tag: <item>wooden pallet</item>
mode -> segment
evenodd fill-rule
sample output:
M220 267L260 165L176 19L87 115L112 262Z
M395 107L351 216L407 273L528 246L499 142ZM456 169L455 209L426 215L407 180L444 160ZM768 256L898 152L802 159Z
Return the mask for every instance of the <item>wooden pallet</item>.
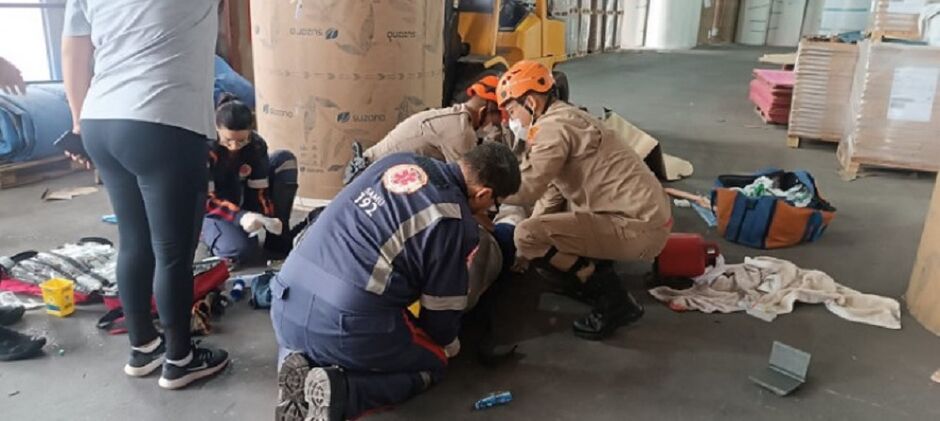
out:
M787 146L795 149L800 147L802 141L810 141L824 143L838 143L841 141L841 137L829 136L812 138L810 137L805 137L789 135L787 137Z
M778 122L773 120L771 116L768 115L762 110L758 107L754 107L755 112L761 119L765 124L784 125L788 124L785 122Z
M63 176L82 169L82 167L64 156L57 156L40 160L27 162L0 165L0 190L25 185Z
M907 40L913 40L920 41L922 38L919 33L906 31L880 31L872 31L868 33L868 37L875 43L882 42L885 38L889 38Z
M837 152L837 159L840 165L839 175L845 181L853 181L863 174L869 169L888 169L917 172L937 173L937 168L913 164L893 162L889 161L848 156L844 148L840 146Z

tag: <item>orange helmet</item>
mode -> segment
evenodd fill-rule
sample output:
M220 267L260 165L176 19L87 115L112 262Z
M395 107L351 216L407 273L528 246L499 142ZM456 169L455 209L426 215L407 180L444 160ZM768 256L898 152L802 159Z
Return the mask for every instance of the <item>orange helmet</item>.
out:
M497 90L498 103L500 107L504 107L508 101L518 99L531 92L542 93L548 93L554 86L555 82L551 72L546 66L534 61L524 60L516 63L500 78Z
M467 88L466 93L468 97L477 96L485 100L493 102L497 102L496 93L496 89L499 79L497 75L490 74L484 76Z

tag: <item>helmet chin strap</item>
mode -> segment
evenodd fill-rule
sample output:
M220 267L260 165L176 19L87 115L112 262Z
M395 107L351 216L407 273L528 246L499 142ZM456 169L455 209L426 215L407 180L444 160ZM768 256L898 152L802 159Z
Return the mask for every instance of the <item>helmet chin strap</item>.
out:
M526 103L523 103L523 106L526 111L529 112L532 117L532 122L531 120L530 126L535 124L537 120L544 112L552 103L553 99L551 95L549 95L546 100L546 104L543 108L542 113L539 114L539 116L536 116L535 110Z

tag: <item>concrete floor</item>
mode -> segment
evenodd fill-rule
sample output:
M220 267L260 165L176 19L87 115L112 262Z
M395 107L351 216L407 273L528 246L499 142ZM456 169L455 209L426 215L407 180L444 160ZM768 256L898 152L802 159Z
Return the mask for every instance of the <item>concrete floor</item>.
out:
M558 297L538 293L535 279L523 278L509 285L500 310L506 316L496 335L506 342L517 342L524 358L492 370L479 365L465 341L465 353L454 361L446 380L429 392L374 420L444 419L642 420L819 419L831 420L940 419L939 388L927 379L940 364L940 341L905 313L901 332L844 322L820 306L801 306L770 324L745 315L677 314L654 302L642 290L642 268L621 266L625 280L647 306L647 317L602 343L585 342L570 335L569 323L583 308ZM762 125L746 99L747 82L761 50L734 48L670 53L623 53L588 58L565 64L576 102L589 105L594 112L607 105L660 139L667 151L692 160L696 174L675 187L706 193L717 174L744 173L769 166L811 169L826 196L839 208L838 218L818 244L763 253L722 242L723 251L732 263L750 255L766 254L792 260L803 267L821 269L852 288L902 299L909 277L932 185L932 176L884 171L851 183L839 180L832 145L811 145L796 151L785 147L785 129ZM15 328L46 334L51 342L43 358L0 365L0 414L2 419L147 420L270 419L275 396L275 344L267 315L240 304L217 324L218 332L206 340L232 351L233 366L220 377L180 393L159 390L155 378L131 379L120 373L127 353L125 338L98 333L93 324L102 311L99 307L82 308L75 317L59 320L33 312ZM110 210L104 193L53 203L38 200L44 188L91 184L91 176L82 174L37 185L0 192L0 255L33 248L46 248L87 235L114 237L115 229L97 220ZM783 341L814 354L809 382L793 396L781 399L752 385L746 377L764 366L772 341ZM516 398L510 405L477 414L468 411L472 401L494 390L511 390ZM704 226L691 210L677 209L677 230L703 232Z

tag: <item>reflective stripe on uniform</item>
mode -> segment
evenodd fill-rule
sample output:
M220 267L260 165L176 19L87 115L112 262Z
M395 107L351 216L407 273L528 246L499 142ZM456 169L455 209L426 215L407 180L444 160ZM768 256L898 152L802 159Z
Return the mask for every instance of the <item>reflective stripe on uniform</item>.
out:
M210 180L208 183L207 191L210 193L214 192L215 190L215 185L214 181Z
M288 160L283 163L274 170L275 175L276 174L287 170L295 170L298 168L297 165L297 161L295 160Z
M426 310L439 311L453 310L454 311L463 311L468 306L468 296L441 296L421 295L420 300L421 308Z
M448 359L443 348L439 345L422 329L415 326L407 310L403 310L402 314L405 325L411 334L413 343L416 345L425 349L431 353L437 358L446 366L448 363Z
M263 179L250 179L246 182L248 187L254 189L265 189L269 187L269 181L265 178Z
M379 250L379 256L366 286L367 291L380 295L385 292L392 269L392 263L403 250L407 241L422 231L443 218L450 218L459 219L461 215L461 210L459 205L455 203L441 203L432 205L416 213L410 218L402 223L396 231L383 245Z

